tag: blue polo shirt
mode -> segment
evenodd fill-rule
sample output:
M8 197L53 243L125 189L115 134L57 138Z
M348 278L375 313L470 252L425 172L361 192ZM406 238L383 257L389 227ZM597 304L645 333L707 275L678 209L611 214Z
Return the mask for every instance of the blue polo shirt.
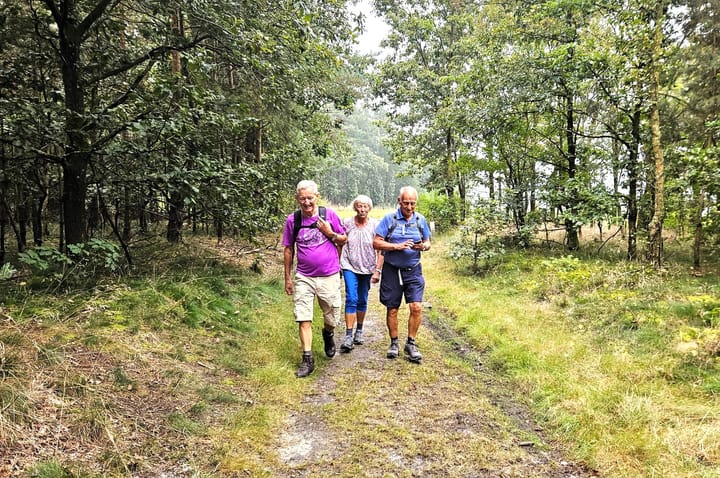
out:
M412 217L408 220L403 216L400 207L393 213L387 214L379 223L375 230L375 234L385 238L388 242L395 243L401 243L410 239L414 241L420 241L430 239L431 232L425 217L419 213L414 212ZM420 262L421 252L413 249L404 249L399 251L383 251L385 262L397 268L405 268L414 266ZM388 237L387 236L394 223L397 224Z

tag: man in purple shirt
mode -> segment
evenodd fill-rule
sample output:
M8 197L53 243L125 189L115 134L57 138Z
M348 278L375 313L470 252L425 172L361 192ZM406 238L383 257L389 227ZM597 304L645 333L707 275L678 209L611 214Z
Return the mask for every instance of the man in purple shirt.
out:
M347 237L339 217L335 211L329 208L325 208L325 219L321 215L317 204L319 197L317 184L313 181L303 180L298 183L296 190L296 198L300 207L300 229L295 227L295 214L290 214L286 220L283 237L284 255L285 290L288 295L294 295L294 316L299 325L299 335L302 348L302 362L296 373L296 377L307 377L314 369L314 359L312 355L312 326L314 302L316 296L323 315L324 325L322 332L325 352L328 357L335 356L334 329L340 319L341 298L338 248L346 243ZM296 273L292 276L293 259L297 250Z

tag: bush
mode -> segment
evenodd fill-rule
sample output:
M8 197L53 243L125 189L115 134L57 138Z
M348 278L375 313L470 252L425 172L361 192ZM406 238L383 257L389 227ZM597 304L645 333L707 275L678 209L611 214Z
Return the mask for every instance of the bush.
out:
M67 245L67 254L49 246L40 246L18 254L18 259L30 269L34 275L40 277L42 282L48 282L52 285L59 286L64 283L86 282L95 279L99 276L119 272L121 268L121 255L119 246L111 242L100 239L92 239L85 243Z
M421 193L418 204L418 210L426 217L428 221L434 221L436 229L446 231L459 222L461 207L461 202L457 197L450 198L432 191L431 193Z
M503 234L508 225L504 216L494 203L484 201L472 209L468 217L459 229L459 233L455 240L450 243L450 256L456 260L470 260L473 273L486 267L496 258L503 255L505 251L503 243Z

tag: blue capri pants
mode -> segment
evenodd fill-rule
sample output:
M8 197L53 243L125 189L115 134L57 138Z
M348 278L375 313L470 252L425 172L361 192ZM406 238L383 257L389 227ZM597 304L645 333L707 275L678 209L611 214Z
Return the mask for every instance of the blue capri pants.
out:
M368 307L368 299L372 275L370 274L358 274L350 270L344 269L342 270L345 286L345 313L367 312Z

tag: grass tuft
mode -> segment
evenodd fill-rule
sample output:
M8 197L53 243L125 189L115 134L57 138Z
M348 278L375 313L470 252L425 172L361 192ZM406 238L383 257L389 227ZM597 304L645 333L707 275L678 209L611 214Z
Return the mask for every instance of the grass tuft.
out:
M29 475L32 478L75 478L75 475L63 466L57 461L52 460L43 462L36 465L30 470Z
M108 410L102 402L94 401L86 406L74 409L72 421L70 427L76 437L82 442L95 442L103 440L109 436L108 429L110 425L110 419L108 416Z

